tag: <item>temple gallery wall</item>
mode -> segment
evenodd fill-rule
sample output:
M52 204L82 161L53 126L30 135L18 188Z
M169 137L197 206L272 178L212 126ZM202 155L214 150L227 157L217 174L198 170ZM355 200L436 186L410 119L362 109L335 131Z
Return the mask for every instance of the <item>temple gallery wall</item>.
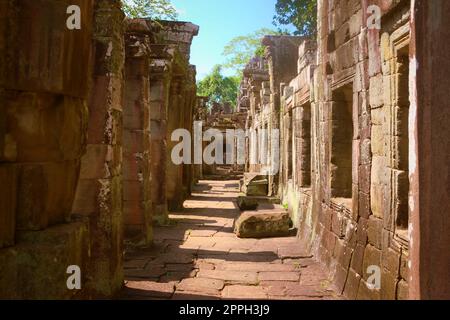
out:
M450 69L448 60L450 3L444 0L380 0L318 1L318 31L316 39L296 36L267 36L262 39L265 55L253 58L244 68L236 109L197 94L195 66L190 64L191 43L201 29L193 23L125 18L119 0L29 1L6 0L0 2L0 298L111 298L119 294L124 282L124 252L128 246L152 246L154 226L170 225L169 212L183 212L183 204L199 180L214 176L241 181L242 200L256 195L276 200L286 208L297 234L298 244L307 248L326 268L338 293L350 299L449 299L450 245L449 135L450 111L447 99ZM267 140L251 134L244 139L245 164L224 165L174 164L170 155L177 142L171 139L172 131L183 128L192 134L194 121L203 121L203 130L216 129L224 134L229 129L269 133ZM81 8L81 30L66 28L66 7L75 4ZM69 290L67 267L75 265L82 269L81 290ZM380 9L380 28L368 26L374 4ZM373 266L381 272L381 286L375 289L370 286ZM252 151L265 150L264 161L249 161ZM266 169L277 162L277 174L268 174Z

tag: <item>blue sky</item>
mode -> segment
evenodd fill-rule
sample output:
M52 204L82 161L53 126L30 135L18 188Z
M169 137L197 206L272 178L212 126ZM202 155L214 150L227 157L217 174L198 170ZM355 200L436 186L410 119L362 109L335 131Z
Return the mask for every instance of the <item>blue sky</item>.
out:
M200 33L194 40L191 53L191 63L197 66L197 79L203 78L212 68L216 64L223 63L225 59L222 55L224 46L234 37L251 33L263 27L268 28L276 29L272 23L275 7L276 0L172 0L172 2L179 12L179 20L192 22L200 26Z

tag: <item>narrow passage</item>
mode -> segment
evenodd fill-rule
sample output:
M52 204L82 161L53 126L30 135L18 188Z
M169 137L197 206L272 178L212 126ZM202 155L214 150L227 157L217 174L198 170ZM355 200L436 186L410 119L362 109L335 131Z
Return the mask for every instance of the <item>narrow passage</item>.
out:
M301 247L299 240L294 237L265 239L238 239L233 232L233 221L240 214L235 201L238 194L238 181L201 181L195 188L191 197L185 203L183 212L170 214L173 226L155 228L154 245L149 249L137 249L127 252L125 259L125 271L126 285L122 293L122 299L282 299L286 300L325 299L340 299L333 290L325 272L321 265Z

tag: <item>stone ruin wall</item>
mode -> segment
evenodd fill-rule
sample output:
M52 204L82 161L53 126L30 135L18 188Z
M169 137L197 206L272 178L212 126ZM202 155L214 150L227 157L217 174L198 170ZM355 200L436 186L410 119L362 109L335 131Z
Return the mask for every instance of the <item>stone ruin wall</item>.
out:
M381 5L383 16L380 30L369 30L364 26L367 19L367 1L319 1L318 41L298 38L302 45L296 45L297 52L288 59L295 64L295 74L290 77L288 70L280 68L287 64L285 59L280 66L270 53L283 48L283 41L273 44L265 38L262 43L267 47L268 59L255 59L245 68L240 100L242 105L249 108L248 127L257 128L280 128L280 171L278 177L273 177L274 188L288 207L302 242L311 248L331 270L331 276L339 291L350 298L367 299L406 299L408 295L408 242L406 237L408 226L408 165L407 161L408 131L407 127L408 103L408 58L410 1L370 3ZM366 282L370 274L365 271L371 266L380 266L382 275L381 290L369 290ZM248 172L260 172L261 166L248 166Z
M243 72L243 81L238 99L238 109L248 110L248 115L246 125L248 132L254 131L254 134L249 134L246 149L251 152L264 146L265 152L261 153L267 157L264 159L260 158L256 161L247 160L246 168L248 172L253 173L260 172L270 166L276 159L277 155L272 154L272 142L273 130L280 130L280 89L282 84L291 80L296 74L296 59L298 47L302 41L302 37L292 36L265 36L261 43L265 46L265 53L263 57L255 57L247 64ZM277 195L279 174L268 175L268 195L272 196ZM268 141L264 141L257 134L263 130L267 130Z
M357 1L336 2L322 1L319 10L319 24L318 67L315 73L314 112L314 126L319 138L312 145L319 164L316 173L315 197L313 208L318 214L319 221L315 231L320 240L315 242L316 249L332 271L337 288L350 298L367 299L406 299L408 295L408 244L405 232L408 227L408 134L407 124L409 103L407 62L409 53L409 23L410 1L396 1L389 5L384 2L377 3L382 9L381 30L366 28L368 3ZM369 290L367 282L371 265L381 267L381 290Z
M88 122L89 86L92 61L90 54L93 31L92 21L88 18L94 15L93 1L74 1L83 7L83 32L71 32L62 29L66 21L66 9L73 1L61 1L49 3L45 1L1 1L0 6L0 100L1 108L0 151L1 203L0 240L0 297L18 298L72 297L73 293L66 289L66 266L76 264L86 270L88 266L89 243L88 239L89 227L85 220L70 216L80 169L80 161L85 152ZM51 286L53 282L61 285ZM31 18L35 23L29 24Z
M0 222L0 298L78 298L111 297L123 284L122 255L124 238L148 244L152 238L151 222L166 223L168 207L178 207L194 181L204 177L203 166L169 166L171 128L185 127L190 130L191 119L206 120L206 100L195 95L195 69L188 63L190 42L199 28L189 23L168 23L162 31L146 20L124 22L118 0L61 0L57 2L8 0L0 2ZM414 0L412 12L408 0L321 1L319 5L318 41L296 38L297 43L288 42L288 56L277 61L277 50L285 46L282 41L266 41L266 57L251 62L246 68L239 98L238 113L248 113L245 128L262 128L264 123L281 130L280 173L270 184L272 193L277 193L288 207L299 233L299 245L307 244L330 269L334 283L348 298L401 299L410 298L448 298L448 219L444 213L448 211L448 111L446 98L449 69L448 19L450 7L447 0ZM71 3L82 7L82 32L65 29L66 9ZM364 25L370 3L382 7L382 30L368 30ZM83 291L69 291L66 287L68 265L81 266ZM371 264L382 268L382 290L367 290L368 270ZM408 188L412 215L408 222L405 208ZM246 172L257 172L262 168L246 163ZM407 242L405 235L408 224L414 244ZM408 69L408 54L414 71ZM407 107L411 118L406 126ZM247 153L253 142L247 141Z
M234 108L230 102L220 103L214 101L210 103L210 111L205 104L203 126L203 136L207 130L214 130L221 133L224 140L223 150L222 148L223 158L217 163L209 164L203 163L202 168L205 177L214 178L221 177L225 179L231 180L235 179L245 171L244 165L238 163L238 144L241 142L237 135L241 132L245 132L246 121L248 113L246 108ZM208 146L209 142L203 141L203 151ZM227 163L227 159L232 159L233 164ZM234 137L229 136L233 131Z
M166 165L170 156L168 125L190 129L196 102L195 68L189 65L189 49L192 39L198 32L198 26L181 22L163 22L163 26L155 27L151 21L126 21L119 1L93 0L58 1L50 4L46 1L9 1L0 2L0 176L1 182L0 213L0 298L87 298L112 296L123 286L123 261L124 239L140 244L151 244L153 219L163 223L167 218L167 202L179 207L190 189L176 199L165 188L168 179L173 179L177 185L190 185L194 170L190 165L170 168ZM82 29L70 31L66 27L66 8L74 3L82 9ZM69 291L66 286L67 268L70 264L80 266L82 278L82 290ZM177 172L176 178L171 176L172 170Z

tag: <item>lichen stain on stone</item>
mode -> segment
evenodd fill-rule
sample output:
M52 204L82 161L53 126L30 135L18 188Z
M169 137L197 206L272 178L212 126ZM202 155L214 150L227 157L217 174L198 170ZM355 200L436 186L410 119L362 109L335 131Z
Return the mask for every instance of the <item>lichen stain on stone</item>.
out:
M104 130L105 138L104 143L107 144L111 144L112 140L113 142L114 130L114 119L113 114L111 109L109 109L106 116L105 128Z

